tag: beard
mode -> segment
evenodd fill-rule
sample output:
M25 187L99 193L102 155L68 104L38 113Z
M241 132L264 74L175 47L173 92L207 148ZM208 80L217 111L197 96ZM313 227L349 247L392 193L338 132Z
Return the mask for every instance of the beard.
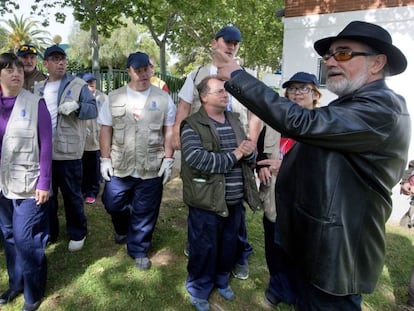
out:
M360 74L354 79L350 80L344 76L341 80L336 80L328 77L326 86L328 90L337 95L340 96L346 95L352 93L360 88L365 85L369 78L369 74L367 68L361 68Z

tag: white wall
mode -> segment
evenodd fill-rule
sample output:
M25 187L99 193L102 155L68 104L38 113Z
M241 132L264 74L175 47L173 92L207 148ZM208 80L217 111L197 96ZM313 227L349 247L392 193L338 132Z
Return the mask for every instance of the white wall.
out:
M396 46L404 53L408 60L408 66L405 72L399 75L387 78L388 86L398 93L404 96L407 102L408 108L412 117L414 130L414 13L414 6L357 11L342 13L306 16L288 18L284 18L284 37L283 48L282 81L287 81L296 71L306 71L317 75L318 71L318 61L320 57L313 48L314 42L322 38L336 35L350 22L356 20L371 22L380 25L389 31L393 39L393 44ZM399 188L398 186L394 188L393 201L394 199L394 210L391 220L397 221L402 214L408 207L408 202L406 198L399 195ZM335 95L322 88L322 104L326 104L336 97ZM414 143L412 141L409 153L409 159L414 159ZM412 132L412 139L414 141L414 136Z

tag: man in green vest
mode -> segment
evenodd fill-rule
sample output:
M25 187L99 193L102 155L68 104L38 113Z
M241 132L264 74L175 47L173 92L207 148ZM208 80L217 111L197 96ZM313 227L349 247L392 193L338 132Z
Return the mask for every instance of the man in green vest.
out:
M190 302L199 311L209 310L208 298L213 288L217 288L220 295L228 300L233 299L234 294L229 284L229 277L238 254L238 236L244 213L243 201L246 200L250 207L255 210L260 209L261 205L254 175L250 166L255 163L256 153L256 144L247 138L237 114L227 111L228 95L224 88L224 82L214 77L205 77L197 87L202 103L201 109L183 121L181 125L181 136L182 154L181 175L183 182L183 200L189 206L188 227L189 257L187 268L188 272L186 287L190 295Z

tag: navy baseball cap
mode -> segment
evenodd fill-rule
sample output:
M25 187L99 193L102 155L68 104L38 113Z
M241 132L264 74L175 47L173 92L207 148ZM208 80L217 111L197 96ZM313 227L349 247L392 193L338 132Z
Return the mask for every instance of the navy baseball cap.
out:
M89 73L85 73L82 77L83 80L87 82L95 80L97 80L95 76L93 75L95 74Z
M126 67L132 67L135 69L151 65L149 58L149 57L146 53L140 52L136 52L131 54L130 54L127 60Z
M233 26L226 26L222 28L215 34L215 38L216 40L220 38L221 36L226 41L235 41L240 42L242 41L241 34L240 30L237 27Z
M57 45L54 45L49 47L45 50L44 57L45 61L51 54L55 53L63 55L66 57L66 53L65 52L62 48Z
M312 83L318 88L320 87L319 83L315 75L313 74L308 73L304 72L297 72L287 81L283 83L282 87L284 88L288 87L291 83L295 82L304 83Z
M32 54L37 55L38 53L37 48L32 45L28 44L24 44L20 46L17 52L17 56L19 57L23 57L27 55Z

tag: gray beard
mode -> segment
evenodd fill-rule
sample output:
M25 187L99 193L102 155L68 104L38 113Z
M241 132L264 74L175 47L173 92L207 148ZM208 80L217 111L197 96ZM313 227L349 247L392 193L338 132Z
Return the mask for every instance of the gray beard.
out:
M335 81L331 79L328 78L327 83L327 89L333 93L339 96L343 96L352 93L362 87L368 81L369 75L367 71L363 71L357 78L351 81L347 79L343 79L339 81Z

